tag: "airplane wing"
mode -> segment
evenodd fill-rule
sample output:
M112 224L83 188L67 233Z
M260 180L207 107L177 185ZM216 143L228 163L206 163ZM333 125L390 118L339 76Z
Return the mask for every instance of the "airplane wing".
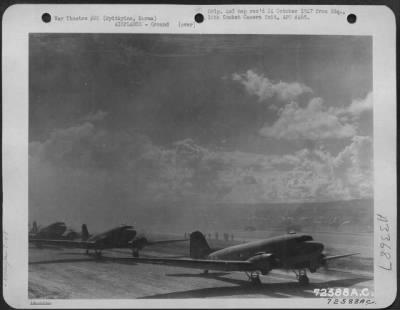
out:
M327 261L331 260L338 259L342 258L356 255L361 254L359 253L351 253L349 254L338 255L332 256L328 256L324 257L324 260Z
M94 244L94 242L83 241L67 240L63 240L45 239L29 238L29 242L32 243L36 244L55 245L69 247L79 247L77 248L86 247Z
M173 240L168 240L152 241L147 241L147 245L161 244L166 243L171 243L178 242L189 241L189 239L171 239Z
M129 262L136 263L143 263L161 265L177 266L178 267L200 269L208 270L229 271L253 271L257 269L252 263L248 261L214 260L200 259L178 258L140 258L128 257L126 258L112 258L112 260L124 261Z

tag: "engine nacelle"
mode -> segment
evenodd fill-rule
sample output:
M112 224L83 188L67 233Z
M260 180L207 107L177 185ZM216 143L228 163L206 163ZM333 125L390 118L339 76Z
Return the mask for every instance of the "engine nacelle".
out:
M138 237L134 239L130 242L132 248L137 248L135 249L141 250L145 247L144 246L148 244L148 240L144 237Z
M325 260L325 256L326 255L322 254L317 258L315 259L310 261L308 267L311 273L316 272L318 268L322 267L326 267L327 265L326 261Z
M123 232L123 238L128 241L133 240L137 235L137 233L135 229L131 228L127 229L126 228Z
M254 256L248 259L248 261L254 265L257 270L258 270L264 275L268 274L273 268L274 264L274 258L272 254L268 254L262 253Z
M311 273L313 273L317 271L317 269L321 267L321 264L319 260L313 260L309 262L309 269Z

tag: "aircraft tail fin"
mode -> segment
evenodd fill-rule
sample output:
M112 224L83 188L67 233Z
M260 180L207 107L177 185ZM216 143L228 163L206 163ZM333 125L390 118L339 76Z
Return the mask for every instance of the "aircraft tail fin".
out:
M206 258L209 253L211 252L211 250L203 234L199 231L195 231L190 234L190 257L195 259L199 259Z
M89 238L89 234L88 229L86 224L83 224L82 227L82 240L85 241Z

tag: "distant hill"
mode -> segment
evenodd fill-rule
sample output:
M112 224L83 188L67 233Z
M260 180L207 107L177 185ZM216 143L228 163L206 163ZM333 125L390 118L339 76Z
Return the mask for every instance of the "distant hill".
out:
M373 199L359 199L357 200L305 203L268 203L248 204L244 203L232 204L195 204L187 202L147 202L138 204L132 208L136 223L144 224L151 228L174 229L183 229L189 231L193 229L202 229L213 230L217 229L252 230L291 230L300 231L304 230L329 231L356 233L363 232L372 232L373 222Z

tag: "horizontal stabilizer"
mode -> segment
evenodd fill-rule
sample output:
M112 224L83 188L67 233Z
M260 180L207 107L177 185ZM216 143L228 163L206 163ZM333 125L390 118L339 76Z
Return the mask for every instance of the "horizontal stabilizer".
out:
M253 271L257 269L251 262L245 261L218 260L198 259L193 259L185 258L181 259L171 258L140 258L128 257L126 258L112 258L113 261L117 260L119 261L143 263L161 265L177 266L178 267L200 269L208 270L229 271Z
M171 239L173 240L168 240L152 241L147 241L147 244L150 245L158 244L169 243L181 242L185 241L189 241L189 239Z
M33 238L29 238L29 242L31 243L40 244L51 245L55 245L69 247L86 247L92 245L94 245L94 242L83 241L65 240L44 239Z
M341 255L329 256L324 257L324 260L327 261L331 260L338 259L342 258L356 255L361 254L359 253L352 253L350 254L345 254Z

